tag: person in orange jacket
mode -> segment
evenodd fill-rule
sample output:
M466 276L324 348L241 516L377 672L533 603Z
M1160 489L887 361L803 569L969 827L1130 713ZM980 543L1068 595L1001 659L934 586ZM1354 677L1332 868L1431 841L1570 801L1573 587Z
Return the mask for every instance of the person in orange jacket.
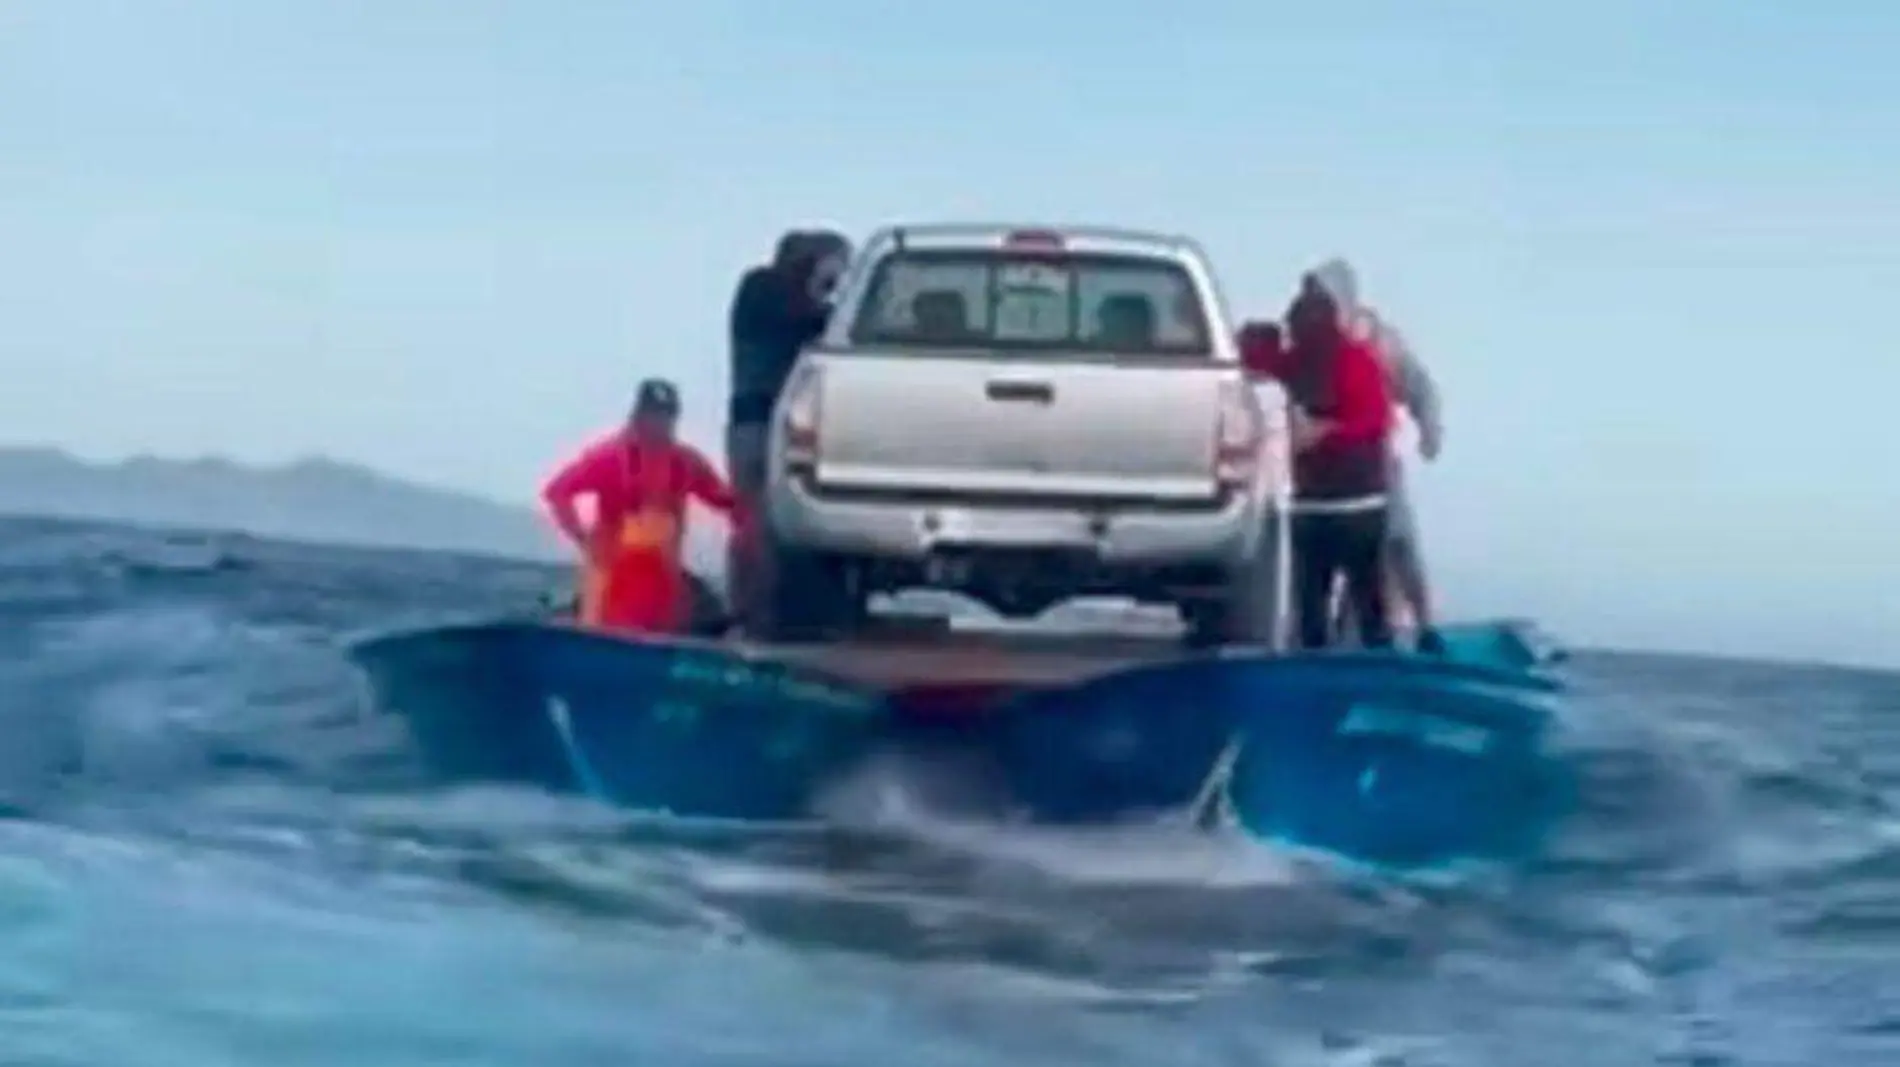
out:
M687 628L691 593L683 553L688 503L695 500L727 515L738 536L744 521L730 485L698 450L676 438L680 404L677 387L663 379L643 381L626 426L593 444L559 470L545 486L541 495L556 525L579 549L583 559L579 616L582 626L624 633L680 633ZM577 504L582 497L593 498L593 523L583 523Z

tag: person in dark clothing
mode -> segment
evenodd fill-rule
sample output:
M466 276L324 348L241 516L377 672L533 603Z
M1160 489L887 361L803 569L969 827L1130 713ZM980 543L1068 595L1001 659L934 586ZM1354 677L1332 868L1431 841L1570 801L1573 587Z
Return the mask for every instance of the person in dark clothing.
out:
M802 349L822 333L829 317L831 292L849 254L850 244L840 235L826 231L789 231L779 240L772 263L748 270L735 292L729 313L730 393L726 435L727 470L736 494L753 515L762 515L772 412ZM728 555L729 588L736 611L749 618L763 580L757 546L734 544Z
M1388 447L1394 419L1387 377L1375 351L1346 334L1335 302L1315 278L1308 276L1287 315L1288 346L1284 354L1282 382L1294 406L1294 575L1300 642L1308 650L1327 646L1332 636L1330 601L1335 582L1343 577L1359 626L1362 645L1389 648L1393 636L1386 608L1383 561L1387 534Z
M740 282L730 308L731 383L728 424L735 426L766 422L800 350L823 332L829 307L811 293L811 285L818 262L815 235L796 230L781 237L772 263L750 269Z

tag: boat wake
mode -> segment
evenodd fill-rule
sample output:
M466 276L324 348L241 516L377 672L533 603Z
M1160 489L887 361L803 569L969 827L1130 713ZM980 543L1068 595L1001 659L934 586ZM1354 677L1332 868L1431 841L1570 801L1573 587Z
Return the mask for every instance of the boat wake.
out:
M1085 885L1232 888L1293 883L1307 868L1235 830L1210 831L1196 826L1182 813L1158 813L1100 827L1050 827L1012 817L1000 792L982 790L980 772L930 754L886 753L870 760L827 789L817 804L817 814L825 823L844 828L895 834L948 852L999 865L1015 865L1053 879Z

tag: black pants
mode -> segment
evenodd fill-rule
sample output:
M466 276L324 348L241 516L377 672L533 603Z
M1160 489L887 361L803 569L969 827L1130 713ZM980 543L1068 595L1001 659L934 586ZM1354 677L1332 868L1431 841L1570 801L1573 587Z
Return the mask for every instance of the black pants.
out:
M760 524L755 533L763 535L765 481L767 476L769 423L760 421L729 424L726 431L726 456L728 476L736 496L748 519ZM747 623L755 622L769 588L768 557L763 551L765 544L761 537L744 542L737 536L728 541L727 564L727 585L729 606L734 617Z
M1394 641L1386 609L1383 570L1388 514L1383 507L1339 513L1313 512L1296 514L1293 524L1294 578L1301 647L1316 650L1332 643L1331 595L1336 580L1343 577L1364 646L1379 648L1389 647Z

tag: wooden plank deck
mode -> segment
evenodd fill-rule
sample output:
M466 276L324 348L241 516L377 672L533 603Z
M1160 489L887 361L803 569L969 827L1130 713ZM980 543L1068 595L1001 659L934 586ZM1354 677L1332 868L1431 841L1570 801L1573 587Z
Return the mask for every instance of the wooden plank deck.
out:
M822 671L840 679L884 689L926 685L988 684L1029 687L1071 684L1133 666L1179 658L1185 652L1177 641L1090 638L1086 641L1011 636L1001 641L987 634L978 640L965 635L947 635L934 639L861 639L835 644L741 645L749 655Z
M1188 654L1177 632L1066 632L1037 627L954 629L943 620L925 618L879 619L876 626L845 641L786 645L739 642L738 647L751 657L779 661L824 672L843 680L885 689L925 686L987 685L1030 687L1073 684L1129 667L1171 660Z

